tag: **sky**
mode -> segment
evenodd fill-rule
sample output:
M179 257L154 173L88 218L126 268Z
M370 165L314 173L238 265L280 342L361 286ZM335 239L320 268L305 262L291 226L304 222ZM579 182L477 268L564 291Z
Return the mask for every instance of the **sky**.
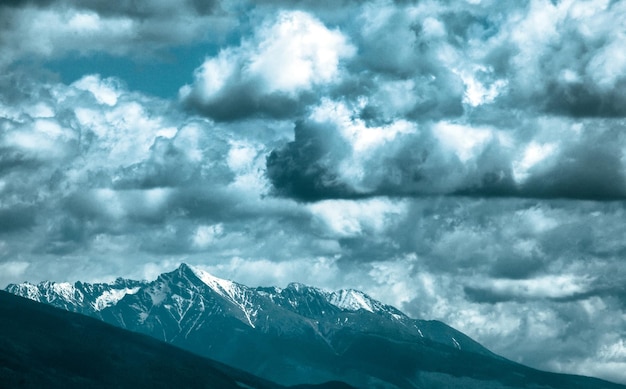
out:
M422 0L215 0L201 1L10 0L0 3L0 287L23 281L107 281L119 276L148 280L185 262L248 285L285 285L293 280L328 289L357 288L415 318L442 320L509 359L546 370L591 375L626 383L626 222L626 2L605 0Z

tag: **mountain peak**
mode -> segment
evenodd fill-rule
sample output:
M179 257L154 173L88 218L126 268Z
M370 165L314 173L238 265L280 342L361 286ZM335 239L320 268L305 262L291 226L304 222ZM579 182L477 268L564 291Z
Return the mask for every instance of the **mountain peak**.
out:
M298 282L292 282L287 285L287 289L291 289L296 291L297 292L312 290L318 290L317 288Z
M186 263L183 262L179 265L178 270L182 271L191 270L193 266L189 265Z
M341 309L352 311L363 309L370 312L375 312L375 307L371 298L364 293L353 289L342 289L331 294L330 303Z
M396 309L373 299L364 293L353 289L330 291L292 282L286 289L271 287L250 288L234 282L218 278L199 268L182 263L177 270L162 274L152 282L137 282L115 289L109 284L74 284L75 294L70 293L73 287L66 283L23 284L12 288L11 292L59 307L90 315L117 326L146 334L202 355L288 385L333 380L344 380L358 387L390 387L409 388L430 387L503 388L540 387L556 389L567 388L624 388L585 378L550 375L512 363L492 353L463 334L440 322L411 319ZM379 350L385 350L381 358Z
M179 271L184 272L189 272L191 273L206 285L222 296L228 298L232 298L236 284L232 281L216 277L210 273L197 267L183 263L179 266Z
M94 283L94 284L78 281L73 284L66 282L43 281L37 284L26 282L19 284L11 284L7 286L6 290L10 292L30 299L36 301L54 304L55 306L88 314L99 311L115 304L127 294L133 294L137 292L143 284L142 282L118 278L114 282L100 283Z
M248 288L235 282L217 277L206 271L196 267L184 263L179 266L179 272L190 273L216 293L226 300L236 305L243 313L248 324L254 328L253 319L254 314L246 295Z

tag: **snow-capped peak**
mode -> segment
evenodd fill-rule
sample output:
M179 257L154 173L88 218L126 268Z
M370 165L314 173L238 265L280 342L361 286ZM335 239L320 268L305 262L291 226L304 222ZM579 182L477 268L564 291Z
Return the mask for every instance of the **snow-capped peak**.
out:
M61 296L65 300L69 301L73 299L76 292L76 288L71 284L67 282L61 282L57 283L52 283L51 288L57 295Z
M37 285L26 282L19 284L9 284L6 290L10 292L32 300L37 301L41 301L41 294L39 289Z
M234 282L216 277L208 272L190 265L186 265L201 281L222 296L226 298L231 299L235 298L237 292L237 288Z
M374 307L370 298L363 293L352 289L342 290L333 292L330 297L329 302L341 309L352 311L356 311L360 309L363 309L370 312L374 312Z
M65 308L70 307L74 307L82 312L90 312L99 311L110 306L114 305L127 294L134 294L140 289L139 282L126 280L119 278L114 282L93 284L78 282L74 283L62 282L44 281L36 285L27 282L20 284L12 284L7 287L6 290L38 302L50 303Z
M248 323L251 327L255 327L251 318L256 314L253 311L252 306L245 292L245 287L232 281L219 278L214 276L208 272L190 265L183 264L193 272L195 276L214 291L240 308L246 317Z

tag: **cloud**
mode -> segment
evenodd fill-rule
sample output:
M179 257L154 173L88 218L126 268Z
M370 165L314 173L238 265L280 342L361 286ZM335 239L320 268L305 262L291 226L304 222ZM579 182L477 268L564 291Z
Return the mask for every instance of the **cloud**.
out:
M39 238L26 246L36 250L48 250L67 253L76 250L82 250L98 233L123 231L126 224L119 222L127 218L159 219L160 204L167 194L165 190L150 188L145 191L115 191L114 186L123 172L151 156L151 148L162 137L171 136L178 131L171 123L171 118L151 115L163 107L163 102L144 99L125 90L122 84L114 79L102 79L97 76L86 76L69 87L57 84L39 85L22 85L23 90L15 94L12 105L1 105L6 119L0 142L9 157L0 177L5 224L2 233L27 229Z
M548 298L555 299L561 299L565 298L586 292L590 280L564 275L552 276L519 280L503 279L494 279L486 282L478 283L482 286L469 286L465 288L465 292L473 301L493 303L511 300L544 299Z
M573 144L562 150L557 161L551 166L540 165L535 168L537 173L526 180L522 190L538 197L571 197L575 198L607 200L622 199L626 197L626 184L625 167L620 146L622 136L616 132L618 128L614 128L601 134L587 133L581 141Z
M519 128L500 128L495 125L474 124L463 121L441 121L434 123L417 123L398 118L384 124L371 123L358 117L360 105L351 106L344 102L323 100L305 120L296 123L294 140L273 151L267 159L267 172L277 194L307 201L335 198L353 198L383 196L413 196L446 195L493 196L529 198L564 198L609 201L625 198L625 165L621 150L624 139L619 130L622 121L615 119L604 119L582 122L566 118L527 118ZM529 136L529 127L534 134Z
M131 91L118 79L88 75L69 85L54 83L22 83L20 91L13 87L6 88L7 95L13 93L12 102L1 106L4 118L0 147L7 151L0 177L1 212L0 242L6 243L0 255L3 259L22 258L53 278L66 273L81 278L80 272L107 274L126 273L133 264L118 259L132 254L139 261L154 261L170 255L181 261L187 256L198 257L212 253L216 258L229 258L233 255L272 254L279 260L291 257L292 250L319 251L325 254L338 252L338 244L330 239L311 239L304 243L297 232L312 216L288 200L264 199L268 186L263 169L268 150L265 142L283 138L282 124L251 135L198 118L190 118L168 102ZM110 266L88 268L71 265L85 257ZM62 258L67 267L38 266L51 257ZM256 228L258 232L253 240L263 242L263 248L250 241L249 232ZM221 226L218 232L211 234L210 226ZM283 239L294 240L293 245L285 245Z
M3 263L22 262L7 282L25 279L90 280L111 279L121 274L142 279L172 269L181 261L200 264L218 275L256 286L298 281L330 288L355 287L421 318L438 319L455 326L505 356L537 367L621 377L619 370L602 368L590 360L606 361L606 366L621 366L616 340L611 336L622 331L615 315L623 309L623 292L610 287L625 277L620 261L624 251L624 210L620 202L415 195L398 197L402 186L382 186L389 165L379 163L390 159L395 169L405 169L417 149L429 152L425 177L435 183L448 171L437 166L457 166L461 171L443 182L465 183L492 152L493 143L507 148L507 132L489 126L441 121L431 124L399 119L374 125L354 115L360 106L329 100L313 107L308 117L295 125L294 146L282 146L292 127L284 122L248 121L228 124L187 117L163 101L129 91L118 80L89 76L73 84L22 85L24 92L2 107L5 117L2 147L33 162L17 159L3 171L2 203L32 216L22 227L0 232L0 254ZM613 138L614 120L575 123L562 119L531 121L536 132L503 158L525 182L540 174L559 174L555 163L564 152L573 164L586 161L573 145L607 145ZM300 203L287 198L267 196L280 175L264 168L267 164L276 168L290 166L306 185L320 184L316 192L293 188L291 193L323 193L314 202ZM364 198L342 194L342 199L326 199L332 173L352 190L388 190L389 197ZM15 132L39 137L35 149L6 135ZM272 165L266 161L273 151L291 164ZM597 135L584 135L591 124L596 124ZM549 352L536 353L538 345L548 345ZM572 145L558 141L570 133ZM314 160L320 170L305 170ZM557 365L566 355L571 362ZM466 132L469 136L462 142L457 139ZM283 178L285 185L298 180ZM405 184L408 173L397 181Z
M390 123L372 127L365 121L355 116L359 106L351 108L340 102L324 101L312 113L306 121L298 122L295 128L295 139L280 149L274 150L267 159L267 173L278 194L309 201L327 198L352 198L378 196L414 196L476 191L480 193L507 193L515 190L511 174L510 162L499 139L506 136L493 128L475 128L443 122L433 125L426 124L421 126L403 119L398 119Z
M626 299L623 286L625 163L622 33L623 3L604 1L386 1L290 1L238 2L126 3L113 7L96 0L86 2L56 1L42 2L16 1L2 5L0 100L0 282L110 280L118 276L152 278L184 261L201 265L218 275L252 285L285 284L294 280L328 288L354 287L402 309L414 317L443 320L506 357L540 368L598 375L624 382L622 328ZM46 61L117 56L137 65L137 72L156 69L169 51L171 61L187 61L180 48L205 49L208 55L189 76L175 101L159 99L129 87L131 81L88 73L64 85L54 73L42 70Z
M342 151L350 146L343 140L332 127L328 128L324 126L314 127L308 123L298 122L295 128L295 140L280 150L275 150L267 157L267 173L274 187L282 193L298 198L308 200L318 200L324 198L356 197L357 193L337 177L337 173L333 171L340 161L343 155Z
M340 200L330 200L316 203L308 206L315 220L313 223L318 223L323 234L327 234L332 237L348 238L361 236L366 234L373 237L386 231L390 224L394 224L398 218L405 213L405 204L378 198L359 202Z
M613 26L618 25L626 10L623 3L602 1L586 2L565 2L533 1L516 21L510 20L501 31L505 38L500 42L514 45L516 52L509 60L512 84L511 95L514 100L519 99L545 111L578 117L603 116L624 116L624 95L622 91L626 61L617 48L623 44L623 36L614 32Z
M116 56L129 56L137 58L155 57L158 52L173 46L182 45L207 40L211 35L206 33L227 30L233 23L231 17L223 11L218 3L212 2L185 1L175 6L162 1L125 3L111 8L109 3L97 0L84 2L65 1L64 0L43 2L15 2L1 5L3 26L0 31L3 37L0 41L4 54L0 62L0 66L4 67L16 61L28 61L38 58L44 59L57 58L73 53L88 55L99 53L105 53Z
M347 60L344 81L311 107L296 128L293 142L275 150L268 159L268 173L277 194L307 201L332 198L353 198L385 195L394 196L454 195L611 200L624 198L624 164L620 149L623 140L619 133L621 112L607 102L620 102L620 55L612 51L619 40L605 27L623 7L610 3L549 2L534 1L525 6L517 5L498 18L490 11L503 12L493 3L467 4L454 8L439 4L402 5L380 2L361 6L357 24L344 19L344 31L358 48L358 55ZM574 75L565 65L584 68L580 89L589 92L588 98L565 91L564 77L572 84ZM372 135L387 139L385 146L359 157L359 150ZM398 136L398 126L414 127ZM580 120L580 117L601 117L595 120ZM576 48L586 44L584 55ZM598 18L608 23L600 26Z
M340 72L340 61L355 55L355 49L340 31L328 29L322 22L307 13L299 11L284 11L257 29L254 36L237 47L224 49L215 57L207 59L201 67L196 70L194 83L181 88L180 97L183 102L212 118L219 120L231 120L256 115L266 115L270 117L285 117L292 116L304 107L300 106L313 97L309 94L315 87L322 87L337 80Z
M16 261L9 261L7 262L0 263L0 281L4 284L16 279L19 279L30 265L28 262Z

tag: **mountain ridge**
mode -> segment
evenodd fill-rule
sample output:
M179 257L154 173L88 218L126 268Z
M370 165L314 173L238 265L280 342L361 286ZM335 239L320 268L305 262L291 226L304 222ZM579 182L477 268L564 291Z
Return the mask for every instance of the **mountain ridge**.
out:
M81 314L70 312L0 290L0 387L41 388L106 388L110 387L125 388L231 388L284 389L284 387L258 378L140 334L133 333Z
M176 269L160 275L153 281L121 281L115 285L92 287L82 282L79 289L95 291L92 295L79 298L67 293L67 285L57 295L53 284L38 284L47 292L30 295L52 305L71 309L135 332L143 333L283 385L311 384L332 381L343 381L359 387L422 388L467 381L467 388L484 387L485 380L498 382L498 388L526 387L530 385L547 388L625 388L598 380L541 372L511 362L493 353L462 333L438 321L412 319L397 309L373 299L364 293L349 289L330 291L293 282L286 287L252 287L216 277L196 267L183 264ZM113 303L98 310L93 303L105 292L119 297L125 290L131 290ZM6 290L18 293L34 289L11 285Z

